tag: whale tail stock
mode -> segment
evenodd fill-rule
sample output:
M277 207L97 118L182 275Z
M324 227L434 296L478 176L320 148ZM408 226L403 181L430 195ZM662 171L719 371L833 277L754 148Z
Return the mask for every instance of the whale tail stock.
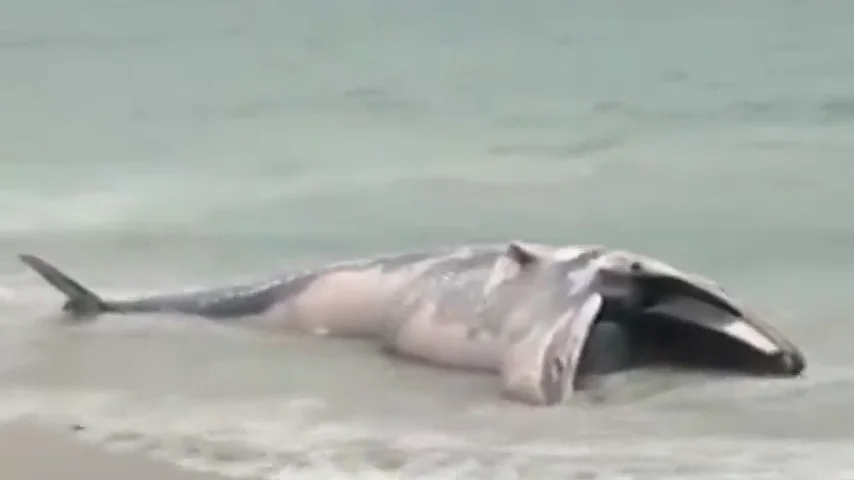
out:
M63 311L67 312L76 317L92 317L102 313L114 311L114 307L94 293L77 282L46 261L35 256L22 253L18 258L37 273L46 281L65 295L67 300L63 307Z

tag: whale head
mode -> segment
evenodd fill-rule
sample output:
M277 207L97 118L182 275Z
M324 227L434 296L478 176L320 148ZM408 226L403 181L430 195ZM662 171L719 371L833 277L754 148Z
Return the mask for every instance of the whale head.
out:
M661 261L626 251L612 251L600 258L600 291L606 301L601 316L623 326L629 333L639 363L662 363L682 368L725 371L738 374L765 376L794 377L801 375L806 367L805 355L792 341L759 314L745 306L717 283L699 275L681 271Z
M626 332L627 343L608 347L614 349L631 349L629 368L658 364L704 371L714 370L747 375L793 377L801 375L807 366L805 356L790 340L760 316L745 307L716 283L701 276L684 272L658 260L625 251L609 250L599 246L569 247L558 249L517 242L510 245L493 272L494 295L501 297L510 322L519 325L505 355L503 369L505 394L530 404L550 405L566 401L582 383L577 380L585 376L585 348L598 322L610 322Z

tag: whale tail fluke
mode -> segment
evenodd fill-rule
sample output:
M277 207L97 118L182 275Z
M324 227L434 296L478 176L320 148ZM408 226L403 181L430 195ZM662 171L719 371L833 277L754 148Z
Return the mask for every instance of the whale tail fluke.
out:
M65 295L67 300L63 307L63 311L67 312L76 317L90 317L114 310L112 306L97 295L74 280L46 261L35 256L26 254L19 255L20 260L31 268L46 281Z

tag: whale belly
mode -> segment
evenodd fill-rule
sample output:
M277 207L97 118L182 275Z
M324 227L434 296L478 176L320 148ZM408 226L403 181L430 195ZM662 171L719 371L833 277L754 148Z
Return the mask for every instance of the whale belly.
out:
M405 278L395 275L384 274L376 270L343 270L323 274L297 294L283 301L272 308L265 314L269 322L277 323L284 327L324 335L351 337L367 337L377 335L387 316L391 300Z
M385 352L424 361L434 365L457 368L498 372L500 368L501 353L503 346L500 339L496 336L478 334L471 327L473 319L471 310L445 307L425 299L411 310L409 316L398 325L390 336L383 338L382 345Z
M486 271L472 271L421 277L400 292L394 301L395 308L387 317L379 339L383 351L441 366L499 372L503 342L500 333L482 328L483 289Z

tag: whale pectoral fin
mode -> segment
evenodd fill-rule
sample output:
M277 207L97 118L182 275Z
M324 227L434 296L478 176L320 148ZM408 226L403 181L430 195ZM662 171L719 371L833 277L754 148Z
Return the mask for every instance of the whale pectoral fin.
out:
M32 255L24 254L19 255L20 260L31 268L46 281L65 295L67 300L62 309L76 317L87 317L114 310L112 306L97 295L74 280L46 261Z
M556 401L568 400L581 385L579 380L582 375L581 366L582 356L604 302L603 298L598 294L582 296L583 299L577 307L568 315L562 328L556 334L553 354L562 362L563 368L561 372L562 377L555 377L551 380L561 384L559 388L560 393Z
M590 332L601 309L604 299L599 295L594 293L578 296L576 304L549 324L536 324L520 338L512 340L504 354L502 370L502 395L513 400L537 406L551 406L564 402L572 397L576 386L582 352Z

